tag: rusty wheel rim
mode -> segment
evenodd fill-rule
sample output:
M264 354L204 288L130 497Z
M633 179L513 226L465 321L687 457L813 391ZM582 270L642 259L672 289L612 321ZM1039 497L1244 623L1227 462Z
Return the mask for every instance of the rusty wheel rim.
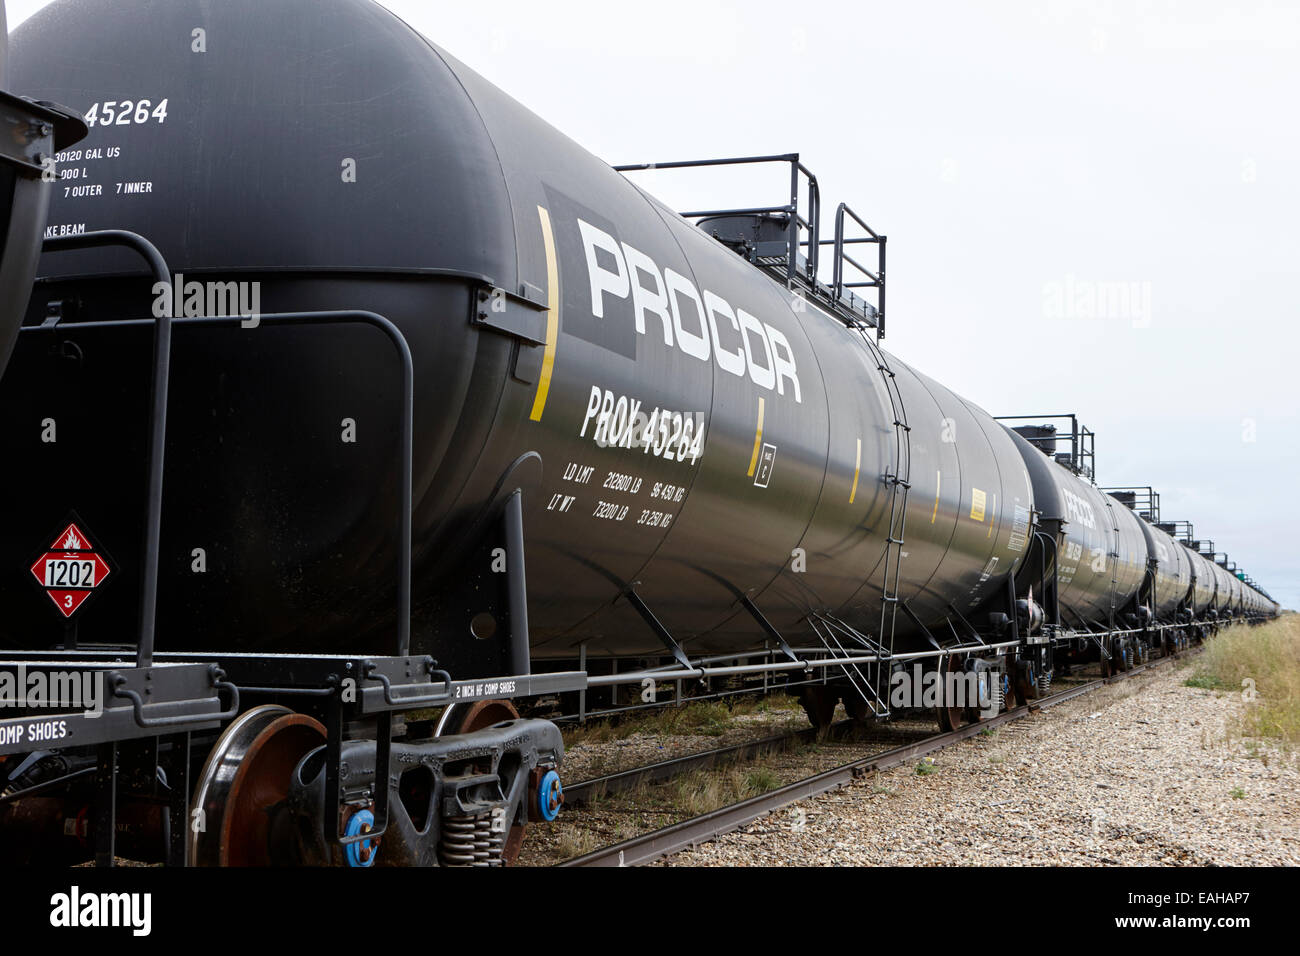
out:
M440 718L436 731L437 737L471 733L505 721L519 719L519 712L509 700L481 700L468 704L450 704ZM515 824L511 827L507 835L502 854L502 862L506 865L512 865L519 856L526 831L526 825ZM536 788L530 775L526 801Z
M948 732L956 729L966 724L967 708L960 706L948 706L942 703L937 708L938 721L941 731ZM954 655L949 655L940 666L940 693L946 695L948 685L947 673L961 673L958 659Z
M272 811L287 798L293 772L303 757L326 742L325 728L314 718L272 704L247 710L230 725L214 745L196 787L193 806L201 811L202 827L194 835L190 857L192 865L243 866L273 865L269 841Z

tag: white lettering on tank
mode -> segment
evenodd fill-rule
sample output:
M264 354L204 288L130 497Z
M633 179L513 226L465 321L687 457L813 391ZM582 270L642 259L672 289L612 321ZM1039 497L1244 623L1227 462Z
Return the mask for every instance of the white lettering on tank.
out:
M622 243L631 282L635 322L638 333L646 334L646 313L656 315L662 324L664 341L667 346L673 346L673 326L668 306L668 297L661 274L651 258L628 244ZM653 287L648 287L642 281L642 275L653 281Z
M590 280L592 312L596 318L604 318L604 293L608 292L618 298L626 298L629 291L629 282L625 263L616 241L607 233L581 220L577 220L582 236ZM611 272L599 265L597 250L604 250L617 266L617 272Z
M648 254L581 219L577 219L588 273L592 315L604 320L607 296L630 301L637 334L657 338L660 330L666 347L675 347L703 363L712 359L727 374L749 378L757 387L802 401L797 365L792 347L783 332L742 309L738 309L710 290L698 288L689 278L669 268L662 270ZM601 413L599 397L594 397L582 428ZM731 332L739 335L740 346L725 346L720 328L729 325L725 338L734 343Z
M708 361L711 353L710 338L704 316L704 308L699 295L694 285L690 280L671 269L664 269L664 277L668 290L673 322L673 327L679 347L689 355L702 361ZM699 326L699 332L691 331L684 327L681 304L683 298L690 302L694 310L692 321Z
M776 379L770 344L768 340L764 324L743 309L738 309L737 315L742 331L742 339L746 356L749 374L752 381L764 389L771 390L775 387ZM756 362L754 344L755 337L761 346L764 357L763 363Z
M710 291L704 290L703 299L706 308L713 350L718 365L725 371L740 378L746 374L746 360L743 347L738 347L733 351L725 350L720 341L718 329L718 316L724 317L736 334L740 335L740 328L734 312L728 303Z

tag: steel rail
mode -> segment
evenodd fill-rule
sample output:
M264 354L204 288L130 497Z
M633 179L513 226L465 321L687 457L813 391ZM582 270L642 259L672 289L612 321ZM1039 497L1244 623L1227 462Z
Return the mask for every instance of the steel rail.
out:
M643 784L658 784L675 778L693 770L709 768L718 764L745 760L794 742L838 738L857 725L852 719L831 724L825 731L825 738L821 738L821 732L811 727L715 749L668 759L655 763L627 769L565 786L564 791L565 806L590 802L593 797L629 791Z
M856 760L739 803L710 812L592 852L559 864L568 867L615 867L644 865L682 850L713 840L794 802L816 796L844 785L868 772L889 769L979 734L984 731L1038 712L1175 659L1168 657L1137 666L1119 675L1098 679L1018 707L986 720L977 721L952 731Z

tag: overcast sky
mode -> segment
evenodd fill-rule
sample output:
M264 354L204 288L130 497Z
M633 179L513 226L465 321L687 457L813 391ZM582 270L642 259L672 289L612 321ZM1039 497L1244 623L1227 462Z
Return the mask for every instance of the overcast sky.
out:
M1189 519L1287 606L1300 607L1300 524L1294 507L1300 466L1300 306L1300 123L1300 4L1172 0L1121 2L928 3L659 1L654 3L385 0L384 5L603 159L616 163L797 151L820 179L824 208L846 201L889 238L888 349L995 414L1076 412L1097 432L1098 483L1156 485L1166 519ZM782 175L692 179L662 171L638 180L673 206L766 205L785 201ZM8 0L11 27L45 4L39 0ZM1091 297L1123 290L1129 301L1103 311Z

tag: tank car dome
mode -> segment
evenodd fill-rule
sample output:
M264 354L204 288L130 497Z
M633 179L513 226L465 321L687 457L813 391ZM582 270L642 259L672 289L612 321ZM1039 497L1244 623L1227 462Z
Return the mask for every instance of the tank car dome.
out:
M65 180L52 210L49 235L114 227L140 232L157 244L174 270L431 270L511 280L515 270L512 223L504 178L486 129L444 54L394 15L370 0L57 0L17 28L11 45L10 80L29 97L61 102L90 115L93 127L80 155L64 157ZM139 268L129 254L117 251L51 258L58 275Z

